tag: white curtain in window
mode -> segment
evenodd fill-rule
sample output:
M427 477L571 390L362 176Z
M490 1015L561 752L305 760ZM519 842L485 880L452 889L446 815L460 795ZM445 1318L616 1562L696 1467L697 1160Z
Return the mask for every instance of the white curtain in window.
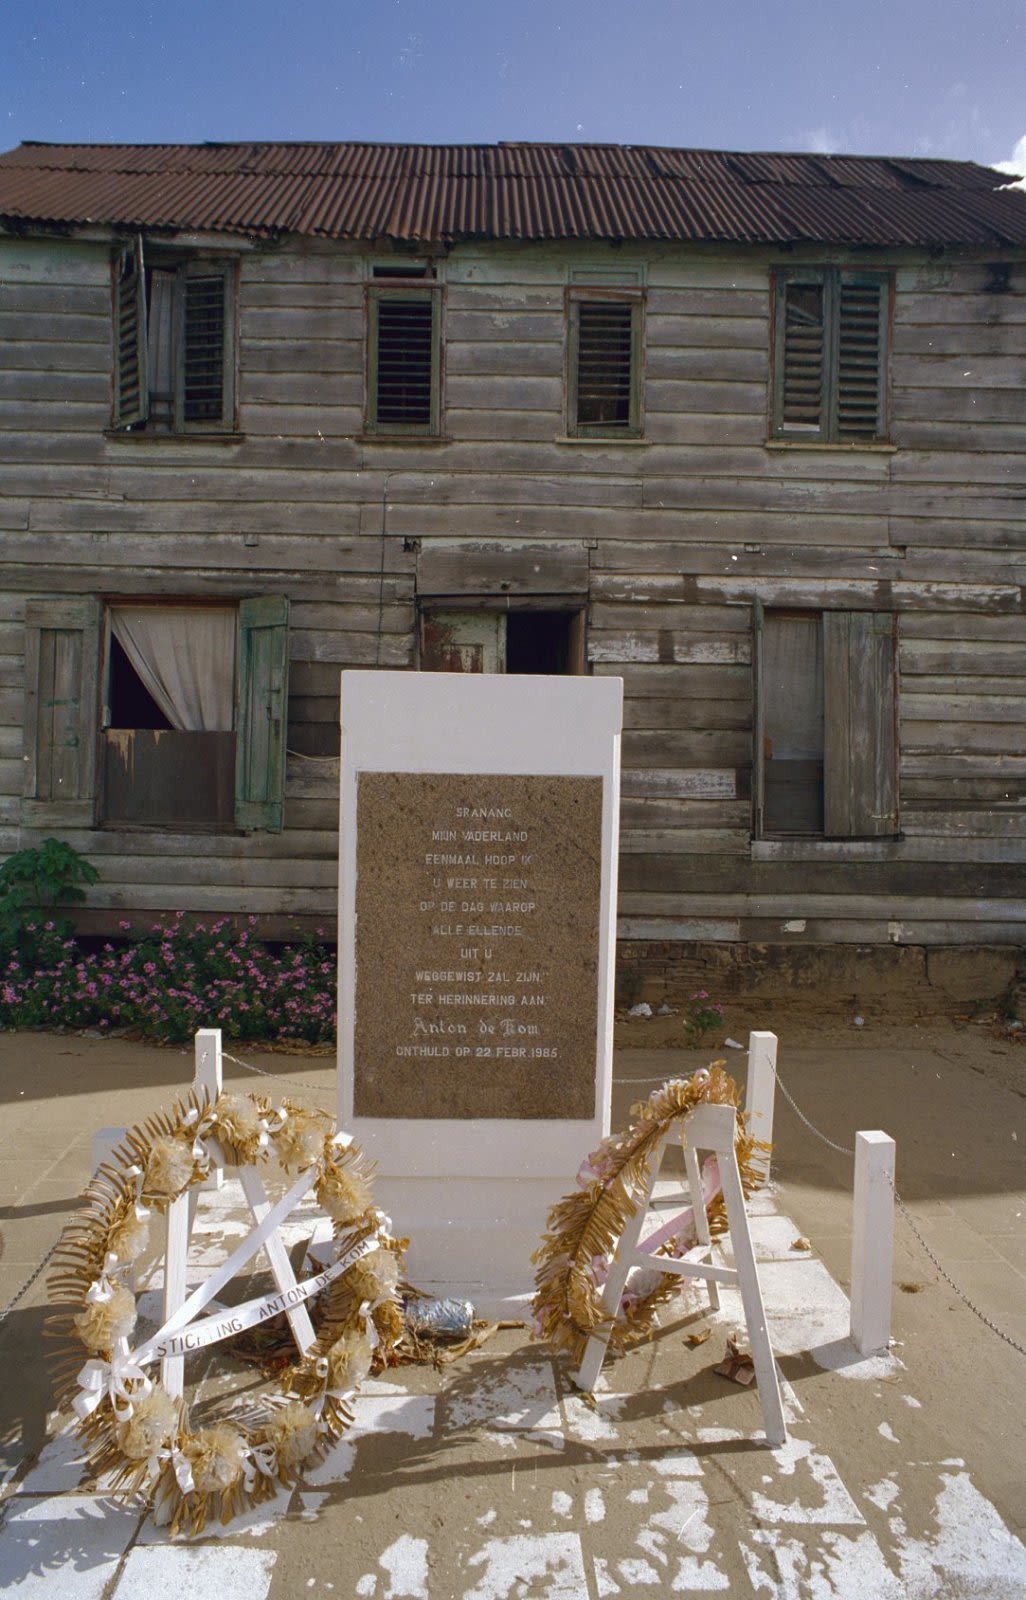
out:
M140 606L114 606L110 608L111 629L149 693L175 729L183 731L231 731L233 726L237 611L234 607Z
M172 398L174 386L172 326L176 275L173 271L155 270L149 274L149 301L147 331L147 344L148 382L151 406L150 417L171 426Z

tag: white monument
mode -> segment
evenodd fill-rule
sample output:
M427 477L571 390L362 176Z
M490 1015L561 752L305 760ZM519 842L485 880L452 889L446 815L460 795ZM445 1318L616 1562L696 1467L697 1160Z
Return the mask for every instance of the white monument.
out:
M410 1235L410 1280L431 1293L467 1296L484 1314L521 1313L534 1285L530 1261L552 1203L572 1185L578 1164L609 1130L622 683L619 679L350 671L342 673L339 940L339 1120L377 1163L376 1193L401 1234Z

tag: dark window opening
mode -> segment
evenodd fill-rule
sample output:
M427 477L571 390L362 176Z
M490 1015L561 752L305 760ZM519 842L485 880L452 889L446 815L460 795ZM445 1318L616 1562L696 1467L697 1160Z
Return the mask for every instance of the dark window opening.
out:
M577 419L580 425L630 426L631 416L632 362L632 306L628 304L600 301L595 303L583 302L579 303Z
M378 303L377 396L376 418L379 423L429 427L432 413L433 311L431 301L381 298Z
M506 658L506 673L562 675L570 672L570 614L557 612L511 612L507 615Z
M376 279L434 279L436 275L433 266L422 264L403 264L383 264L375 265L372 270L372 276Z
M170 729L172 725L144 685L118 640L112 637L110 641L108 700L111 727L119 729Z
M409 281L427 275L429 269L412 269L394 277L391 283L380 279L392 277L391 271L374 270L376 280L368 288L367 310L368 322L366 427L372 432L419 434L438 434L440 425L440 380L441 358L440 321L440 288L430 283Z
M185 281L183 409L185 422L218 421L224 412L224 366L225 324L224 279L220 275L213 277L189 277Z
M576 436L610 437L641 434L641 329L642 303L639 297L604 296L588 299L575 290L569 300L567 428Z

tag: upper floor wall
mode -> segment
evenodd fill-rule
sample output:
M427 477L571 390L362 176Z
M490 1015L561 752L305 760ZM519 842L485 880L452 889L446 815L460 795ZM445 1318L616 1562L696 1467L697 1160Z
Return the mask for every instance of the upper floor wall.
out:
M599 476L610 493L589 525L613 507L645 513L646 526L686 536L695 516L714 510L740 532L749 500L730 483L756 477L768 486L758 510L786 521L811 512L848 518L847 544L861 540L880 516L1001 521L1010 508L998 491L952 505L950 492L1005 481L1026 440L1020 393L1026 347L1026 263L814 255L718 254L708 249L461 246L436 261L326 249L149 251L142 271L148 283L150 418L140 423L124 405L130 331L125 325L126 275L108 245L0 239L1 422L13 435L7 459L30 461L40 436L59 436L51 460L113 467L111 501L131 497L134 471L158 469L146 448L160 438L163 464L269 465L288 443L331 444L324 471L410 473L388 491L393 500L432 515L439 474L538 477L537 495L516 526L525 535L555 531L545 510L550 478ZM430 363L426 420L418 421L424 390L403 389L394 365L423 356ZM845 428L844 393L858 387L860 367L876 385L870 411ZM223 356L213 410L187 401L192 392L210 395L211 361ZM379 498L377 481L353 482L351 502ZM806 402L812 383L825 396L817 424ZM35 480L21 477L18 501L34 500ZM404 306L420 327L381 317ZM216 288L221 325L210 331L211 293ZM842 294L874 300L846 313ZM887 499L853 490L858 485L888 487ZM74 495L78 480L69 476L51 490ZM650 477L662 480L655 496L640 490ZM943 503L925 485L950 484ZM396 279L396 270L433 276Z

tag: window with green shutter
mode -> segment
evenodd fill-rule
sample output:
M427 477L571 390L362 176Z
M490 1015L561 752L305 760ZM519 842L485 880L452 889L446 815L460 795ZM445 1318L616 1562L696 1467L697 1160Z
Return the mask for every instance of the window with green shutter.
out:
M115 369L113 426L117 431L184 434L233 432L236 427L236 264L232 261L188 257L150 245L140 237L118 250L114 263L114 337Z
M887 435L886 399L887 349L891 278L886 274L825 267L781 269L775 275L774 364L772 435L776 438L795 441L874 444L885 440Z
M25 822L35 826L92 825L98 815L102 826L282 831L288 672L288 599L268 595L236 602L129 598L104 605L95 597L29 601L26 612Z

